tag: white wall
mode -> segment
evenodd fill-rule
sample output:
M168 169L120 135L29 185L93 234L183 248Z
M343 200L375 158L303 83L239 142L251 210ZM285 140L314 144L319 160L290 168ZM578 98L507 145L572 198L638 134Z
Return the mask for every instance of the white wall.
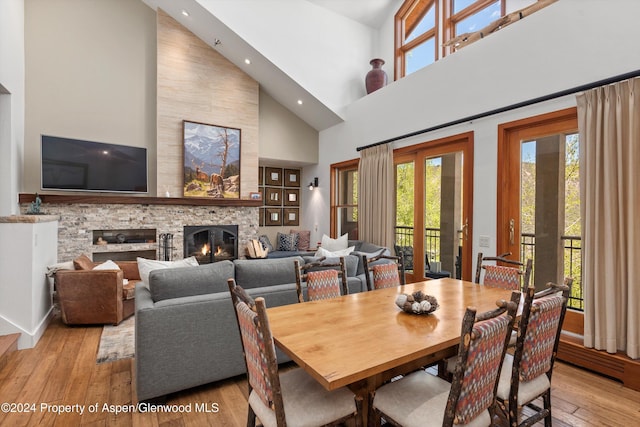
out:
M140 1L120 0L81 2L74 0L59 0L51 1L25 0L25 35L27 92L26 105L25 160L21 190L32 192L40 189L40 134L149 148L149 194L155 195L156 181L155 147L156 143L156 13Z
M196 0L208 11L226 25L315 97L335 112L341 112L342 108L365 94L363 79L370 67L369 63L372 53L371 41L375 39L375 30L310 2L298 0L238 0L234 1L218 0Z
M355 102L347 109L345 122L320 133L320 159L317 172L321 182L329 183L330 164L359 157L356 147L373 143L544 95L639 69L640 61L636 46L640 33L636 17L640 15L640 2L633 0L621 0L614 9L607 1L560 1L453 54L424 69L391 84ZM473 252L478 250L477 238L479 234L491 236L492 246L484 252L495 252L496 214L497 126L502 123L568 107L575 106L575 96L568 96L556 100L395 142L397 148L467 131L475 131L474 169ZM329 231L329 188L321 186L319 194L315 194L305 211L318 213L305 221L308 228L315 222L320 223L320 233Z
M264 90L260 90L259 97L259 154L261 166L270 164L279 166L289 164L299 166L307 164L316 164L318 160L318 142L319 136L318 132L276 101L268 94Z
M19 178L22 167L22 157L24 137L24 116L25 96L24 63L24 0L2 0L0 4L0 216L18 213L17 195L19 188Z

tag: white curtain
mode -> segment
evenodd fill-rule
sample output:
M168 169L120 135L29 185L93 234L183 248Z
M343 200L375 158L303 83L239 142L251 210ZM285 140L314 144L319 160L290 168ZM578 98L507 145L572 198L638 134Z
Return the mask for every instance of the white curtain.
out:
M387 247L393 254L395 217L395 201L394 196L395 180L393 158L393 149L391 144L384 144L361 150L358 174L358 235L360 239L379 245Z
M620 349L633 359L640 358L640 79L636 78L582 93L577 96L580 143L581 207L583 242L583 263L582 267L585 308L584 340L585 346L614 353Z

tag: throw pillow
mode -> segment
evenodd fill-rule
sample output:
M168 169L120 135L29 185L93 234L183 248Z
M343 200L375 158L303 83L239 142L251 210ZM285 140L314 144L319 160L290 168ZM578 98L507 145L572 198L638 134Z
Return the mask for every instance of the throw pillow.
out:
M318 248L318 249L315 254L316 257L328 257L326 258L335 257L339 257L348 255L355 250L355 246L352 246L345 249L334 251L329 251L327 250L323 247Z
M298 234L286 234L278 232L277 235L277 251L297 251L298 245Z
M120 268L115 262L111 260L107 260L107 261L94 267L93 270L120 270Z
M309 249L310 247L310 230L290 230L291 235L292 234L298 234L298 250L305 251Z
M138 257L137 260L139 273L141 279L148 288L149 285L149 273L154 270L164 268L175 268L197 266L199 265L195 257L192 256L184 259L173 261L166 261L152 260Z
M260 235L258 239L263 246L263 248L271 252L275 249L274 248L268 236L266 235Z
M92 260L88 257L86 255L82 254L82 255L75 259L74 259L73 263L76 270L92 270L94 266L94 264Z
M348 234L345 234L336 239L329 238L326 234L322 236L321 247L329 251L334 251L343 250L348 248Z
M75 270L73 261L68 261L66 262L58 263L48 266L47 267L47 271L46 276L49 277L54 277L55 273L61 270Z

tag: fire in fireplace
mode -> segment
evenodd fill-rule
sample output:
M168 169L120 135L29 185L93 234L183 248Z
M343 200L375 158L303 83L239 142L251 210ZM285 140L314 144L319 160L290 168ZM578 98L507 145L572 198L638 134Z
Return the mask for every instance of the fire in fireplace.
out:
M195 256L199 263L203 264L226 260L232 260L237 258L238 248L237 238L238 234L238 225L212 225L206 226L184 226L184 256L187 257Z

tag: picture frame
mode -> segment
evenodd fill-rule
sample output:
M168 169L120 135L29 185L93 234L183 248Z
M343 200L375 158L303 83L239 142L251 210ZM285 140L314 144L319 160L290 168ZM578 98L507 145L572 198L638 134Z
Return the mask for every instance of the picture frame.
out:
M279 188L265 187L265 205L272 206L282 206L283 202L282 200L283 196L283 191Z
M265 225L264 223L265 213L265 208L260 208L259 211L259 226L261 226L261 227Z
M282 208L266 208L265 211L264 226L277 226L282 225Z
M298 226L299 224L299 209L297 208L284 208L283 211L282 219L283 221L283 225L288 226Z
M300 169L284 169L284 187L301 187L300 178L301 180L300 173Z
M265 167L265 174L264 181L266 185L279 186L283 186L283 169L281 168Z
M183 164L184 168L183 197L240 199L240 178L241 130L236 128L183 120Z
M264 185L264 167L260 166L259 168L258 177L258 185Z
M283 198L284 206L299 206L300 204L300 190L298 189L284 189L284 196Z
M249 198L252 200L262 200L262 193L260 192L250 192L249 194Z

